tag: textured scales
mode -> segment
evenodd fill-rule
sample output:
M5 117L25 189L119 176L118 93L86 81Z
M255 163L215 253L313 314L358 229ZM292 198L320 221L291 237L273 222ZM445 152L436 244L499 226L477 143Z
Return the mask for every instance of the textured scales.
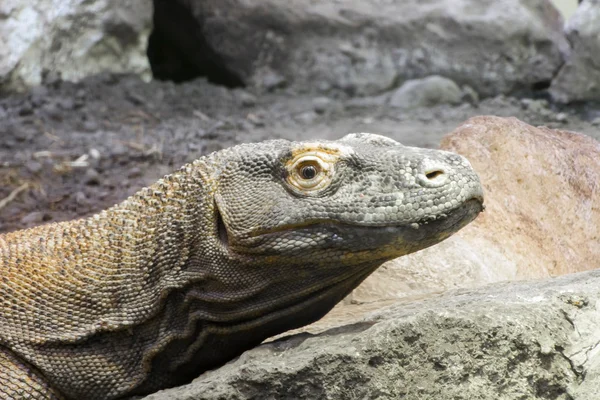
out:
M473 220L482 209L482 190L477 176L466 159L448 152L406 147L381 135L351 134L337 141L291 142L281 140L242 145L211 154L185 166L119 204L92 217L0 235L0 394L2 398L60 399L111 399L146 393L187 382L208 369L217 367L268 337L312 322L322 317L383 262L435 244Z

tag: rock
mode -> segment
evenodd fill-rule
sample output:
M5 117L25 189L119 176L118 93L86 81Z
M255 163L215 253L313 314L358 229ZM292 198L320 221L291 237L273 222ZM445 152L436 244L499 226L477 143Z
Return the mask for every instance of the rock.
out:
M600 199L598 185L600 181L600 143L589 137L577 133L533 127L514 118L476 117L465 122L443 140L440 148L459 153L468 158L480 176L484 189L486 210L472 223L445 241L433 247L393 260L377 270L353 292L353 301L364 302L424 294L455 288L477 286L496 281L541 278L587 270L600 267Z
M567 123L568 121L568 116L566 113L562 112L555 114L555 121L558 122L563 123Z
M137 167L133 167L128 173L128 178L138 178L142 176L143 174L141 168Z
M314 111L307 111L294 116L294 119L298 122L305 125L310 125L314 123L318 116Z
M101 179L100 175L97 170L93 169L94 168L90 168L86 170L85 175L85 183L88 185L99 185L101 181Z
M292 399L403 399L410 400L433 399L441 400L472 399L595 399L600 381L600 308L600 270L540 281L500 284L474 290L454 291L425 301L400 303L372 314L366 319L316 335L301 334L265 344L244 353L237 359L216 370L205 373L188 385L166 390L147 396L143 400Z
M37 174L41 172L42 170L42 164L39 162L34 160L30 160L25 163L25 167L29 172L33 174Z
M428 107L443 104L451 104L455 105L461 103L463 95L462 91L454 81L440 76L435 75L422 79L408 80L396 91L392 94L389 104L394 107L409 109L421 107Z
M350 95L373 96L394 88L397 83L433 75L444 76L461 85L469 85L481 95L490 96L519 89L536 87L551 80L563 62L563 55L569 48L562 29L562 17L549 0L442 0L424 3L418 0L394 1L375 0L353 1L299 0L295 1L263 0L252 1L232 0L224 1L154 0L156 29L153 33L157 42L167 42L177 49L174 64L184 61L192 63L215 81L227 78L226 85L242 84L271 89L285 85L299 92L322 92L326 88ZM213 71L208 70L207 64L213 65Z
M325 113L328 109L330 109L333 103L333 100L327 97L321 96L313 99L312 102L313 108L316 113L321 114Z
M149 67L146 55L146 40L151 28L152 5L150 0L136 0L125 2L114 0L98 0L94 1L74 0L3 0L0 4L0 91L22 90L28 87L38 85L42 82L42 77L49 72L65 80L77 81L86 76L103 71L136 73L149 78Z
M465 102L470 104L473 105L477 105L479 102L479 95L474 89L467 85L465 85L461 88L462 92L462 95L461 102Z
M268 72L263 74L262 79L260 86L264 88L269 91L272 91L279 88L285 87L286 83L287 83L285 77L278 73L274 71L269 70Z
M535 114L540 115L550 115L549 105L548 101L544 99L536 99L524 98L520 100L523 107L528 110Z
M79 205L85 205L89 204L89 200L84 192L80 191L79 191L75 193L75 202Z
M566 23L565 32L572 46L572 50L566 62L552 82L550 92L553 98L557 101L565 103L592 100L600 100L600 0L585 0L580 4L575 13Z
M29 213L21 218L21 222L23 225L28 226L38 225L44 222L48 221L52 219L51 215L45 212L40 211L36 211Z
M243 90L240 90L236 92L238 99L244 107L254 107L257 103L257 97L252 94L248 92Z
M94 132L98 130L99 128L97 121L93 120L87 120L83 123L82 128L83 130L87 132Z

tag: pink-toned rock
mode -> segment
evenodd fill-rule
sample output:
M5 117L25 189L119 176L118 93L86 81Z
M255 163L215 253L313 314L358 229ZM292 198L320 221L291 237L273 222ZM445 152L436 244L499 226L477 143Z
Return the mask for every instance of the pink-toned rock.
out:
M514 118L484 116L469 119L442 141L441 148L459 153L467 157L481 177L485 192L486 211L468 226L441 244L387 263L366 280L353 294L352 299L360 302L419 295L459 287L471 287L497 281L539 278L593 269L600 267L600 143L582 134L531 126Z

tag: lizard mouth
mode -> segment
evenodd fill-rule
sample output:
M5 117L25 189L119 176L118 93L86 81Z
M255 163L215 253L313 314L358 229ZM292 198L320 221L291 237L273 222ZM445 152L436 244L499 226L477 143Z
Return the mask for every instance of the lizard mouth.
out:
M475 219L484 208L481 197L476 197L447 212L397 224L359 224L326 220L310 220L300 225L296 224L278 227L273 229L249 232L241 238L236 238L230 243L236 253L252 255L271 256L294 254L299 261L311 256L310 248L316 251L327 249L345 254L370 253L361 255L358 259L373 259L379 257L372 253L377 253L383 258L393 258L428 247L445 239ZM297 247L279 247L278 242L298 243Z
M442 223L447 220L452 220L451 226L460 224L462 220L469 219L463 224L465 225L473 220L480 212L484 211L483 198L479 195L468 200L455 208L439 214L427 216L421 218L413 221L405 221L401 223L371 223L341 222L330 219L314 219L308 220L302 223L297 223L289 225L283 225L269 229L255 230L246 234L249 237L258 237L283 232L301 229L307 229L323 227L347 227L348 229L367 230L376 230L387 229L391 230L398 229L404 229L408 227L415 229L422 226L432 225ZM223 229L227 229L223 223Z

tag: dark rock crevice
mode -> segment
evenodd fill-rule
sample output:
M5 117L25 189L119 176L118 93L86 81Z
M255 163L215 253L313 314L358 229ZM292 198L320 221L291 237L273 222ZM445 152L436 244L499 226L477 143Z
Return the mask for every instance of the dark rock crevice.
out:
M153 29L148 40L147 54L154 79L169 80L179 83L201 77L206 77L210 82L232 88L245 86L242 79L226 67L218 54L208 44L204 37L202 24L179 2L174 2L163 0L154 0Z

